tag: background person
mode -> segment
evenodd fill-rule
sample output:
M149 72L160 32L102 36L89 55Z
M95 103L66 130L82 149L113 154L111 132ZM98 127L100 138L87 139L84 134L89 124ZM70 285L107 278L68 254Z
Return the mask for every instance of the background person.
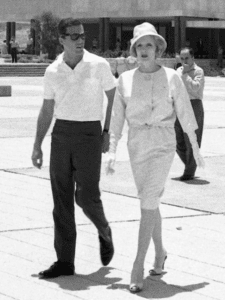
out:
M194 112L198 127L195 132L196 132L197 140L199 148L201 147L201 143L202 139L204 122L204 110L202 101L203 97L203 93L205 81L204 76L204 72L194 61L194 53L192 48L186 47L180 50L180 56L182 64L182 67L178 68L177 72L181 77L187 90L192 107ZM185 166L184 172L180 179L182 181L192 180L194 178L197 167L194 157L191 143L188 136L184 131L178 119L177 118L175 125L176 136L177 144L177 153L180 158Z
M15 37L12 37L10 42L11 48L12 64L13 62L17 63L17 55L19 48L19 44L16 42Z
M97 37L94 37L93 41L92 42L92 50L97 50L98 48L98 41Z
M114 101L110 131L111 135L109 156L106 171L108 173L114 173L115 156L118 140L120 139L124 123L126 118L129 127L127 144L129 153L132 171L140 200L141 212L137 253L131 274L130 287L130 292L135 293L139 292L143 289L144 261L152 237L156 251L154 267L150 272L151 275L158 275L162 273L167 255L162 239L162 221L159 206L161 197L163 193L166 180L175 154L176 146L174 123L177 115L184 129L190 138L197 163L201 165L203 164L196 139L195 131L197 125L185 86L175 70L159 66L156 60L165 51L167 44L163 37L157 33L153 25L146 22L134 28L130 51L131 55L137 57L139 66L132 70L122 73L119 78Z
M221 45L220 44L218 48L217 63L218 67L223 68L223 49Z
M204 46L203 42L201 38L200 37L197 43L197 54L199 58L203 58L204 52ZM190 46L191 45L188 46L189 48ZM187 45L185 46L187 47Z
M74 198L85 214L96 226L99 236L101 261L104 266L108 265L112 258L114 253L111 230L105 216L101 199L99 186L102 151L107 152L109 144L109 136L108 132L115 87L115 81L108 63L105 59L90 53L84 49L85 39L85 34L83 26L78 20L71 18L61 20L58 26L59 40L65 50L46 70L44 78L44 101L38 119L36 136L32 156L33 165L41 169L43 158L43 154L41 148L42 142L52 121L53 113L56 118L52 134L50 162L50 176L54 205L53 213L54 225L54 243L57 260L50 268L39 273L41 278L51 278L63 275L74 275L74 264L76 240L76 228L74 212ZM103 117L103 110L104 90L108 99L104 130L101 126L101 121Z
M7 40L4 40L2 45L1 48L1 54L4 55L8 54L8 47L6 41Z
M175 56L175 62L174 69L176 70L181 66L182 66L180 58L179 53L176 53Z

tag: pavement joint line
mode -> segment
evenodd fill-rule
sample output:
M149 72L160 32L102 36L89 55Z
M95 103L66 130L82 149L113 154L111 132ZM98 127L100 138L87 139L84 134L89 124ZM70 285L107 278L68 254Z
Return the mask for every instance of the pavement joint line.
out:
M202 212L208 214L212 214L219 215L224 214L224 212L222 213L218 213L202 210L194 208L191 208L184 206L173 204L166 203L162 201L161 204L162 204L175 207L181 208L189 210L197 211ZM108 191L107 191L103 189L102 191L106 193L117 195L124 196L130 198L138 199L137 197L129 195L124 195L126 194L119 193Z
M162 201L161 204L162 204L166 205L180 208L190 210L196 211L208 214L219 215L223 215L225 214L224 212L220 213L212 212L204 210L194 208L190 208L185 206L181 206L179 205L166 203ZM14 174L26 176L40 179L49 181L51 179L47 178L40 177L33 175L29 174L25 174L16 172L9 169L0 169L0 171L6 172ZM115 195L118 195L130 198L137 199L138 199L137 197L116 192L108 191L104 189L102 189L103 192ZM31 169L34 167L30 167L28 168L24 168L27 169ZM18 170L20 169L22 168L18 168Z
M44 226L42 227L25 228L2 230L0 230L0 234L3 233L12 232L27 231L38 230L47 229L51 229L55 227L53 226ZM163 217L164 220L173 219L180 219L187 218L202 217L209 216L212 214L210 213L206 214L190 215L175 216L173 217ZM121 220L109 221L109 224L128 223L138 222L141 220L139 219L133 219L129 220ZM83 223L75 225L78 227L85 226L89 226L93 223L90 222L88 223Z
M184 206L173 204L162 202L160 203L166 205L180 208L190 210L201 212L206 214L219 215L223 215L224 213L225 212L220 213L212 212L199 209L193 208L191 208Z
M2 295L6 297L7 298L15 300L18 300L18 298L15 298L0 292L0 295Z
M11 137L7 136L9 137L0 136L0 139L18 139L22 138L20 139L29 138L33 138L33 136L26 135L24 136L9 136Z

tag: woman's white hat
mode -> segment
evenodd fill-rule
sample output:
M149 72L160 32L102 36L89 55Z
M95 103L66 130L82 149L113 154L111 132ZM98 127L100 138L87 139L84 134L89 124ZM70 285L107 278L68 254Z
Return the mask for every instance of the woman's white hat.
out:
M167 42L165 40L162 36L158 34L154 26L151 24L147 22L145 22L141 24L134 27L133 34L133 38L131 39L130 54L132 56L136 57L136 52L134 49L135 44L137 41L139 39L144 36L149 35L157 37L157 38L160 42L159 41L158 45L161 51L161 55L164 52L167 46Z

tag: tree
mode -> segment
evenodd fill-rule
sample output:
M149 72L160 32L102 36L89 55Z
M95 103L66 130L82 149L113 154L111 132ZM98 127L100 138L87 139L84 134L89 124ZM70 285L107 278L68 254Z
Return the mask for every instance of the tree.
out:
M36 43L40 43L40 49L41 49L43 53L48 53L48 58L51 59L55 59L55 58L57 54L57 49L61 48L60 47L60 44L58 38L58 26L60 19L56 16L53 15L52 12L43 12L41 16L36 16L34 19L33 26L32 26L36 33Z

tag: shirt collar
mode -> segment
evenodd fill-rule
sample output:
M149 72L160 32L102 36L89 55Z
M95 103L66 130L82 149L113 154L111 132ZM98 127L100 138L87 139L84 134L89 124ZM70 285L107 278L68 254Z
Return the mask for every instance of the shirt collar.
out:
M84 53L82 58L80 62L89 62L93 61L93 56L90 52L85 49L84 48ZM61 64L65 63L63 59L64 53L63 51L62 53L58 55L57 60L59 64Z

